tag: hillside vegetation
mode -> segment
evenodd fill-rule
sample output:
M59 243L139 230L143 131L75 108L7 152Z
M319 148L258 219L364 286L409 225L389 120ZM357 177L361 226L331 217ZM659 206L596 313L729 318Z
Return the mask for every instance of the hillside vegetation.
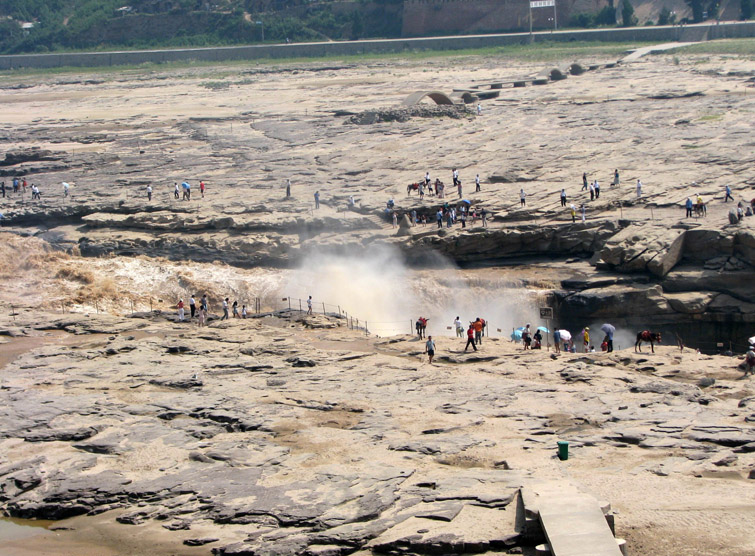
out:
M367 37L399 37L401 30L401 1L392 1L376 3L304 2L297 0L273 0L269 2L254 0L44 0L6 0L0 4L0 53L42 52L64 50L159 47L168 46L208 46L263 42L353 39Z
M308 1L304 0L3 0L0 4L0 54L34 53L71 50L102 50L169 47L217 46L266 42L345 40L365 38L396 38L402 35L403 0ZM567 26L576 28L668 24L678 21L699 21L705 18L746 19L752 16L751 0L610 0L593 3L576 3L570 5ZM440 30L433 28L422 33L437 35L476 32L457 19L455 29ZM524 30L496 28L495 32ZM432 9L453 9L439 5Z

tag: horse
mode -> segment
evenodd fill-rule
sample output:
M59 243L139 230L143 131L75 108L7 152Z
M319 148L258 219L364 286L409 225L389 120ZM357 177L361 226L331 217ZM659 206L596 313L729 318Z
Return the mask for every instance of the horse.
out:
M410 195L412 191L418 191L419 187L419 183L414 182L416 183L410 183L407 187L407 195Z
M654 353L654 343L661 343L661 333L657 332L650 332L646 330L637 333L635 348L635 352L641 352L641 345L643 341L651 343L651 352Z

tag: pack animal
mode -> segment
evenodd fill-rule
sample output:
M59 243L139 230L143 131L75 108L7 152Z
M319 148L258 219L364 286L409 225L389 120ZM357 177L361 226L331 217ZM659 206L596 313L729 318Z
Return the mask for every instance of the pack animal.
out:
M661 333L657 332L652 332L645 330L637 333L635 348L635 352L641 352L641 346L642 342L649 342L651 346L651 352L654 353L654 343L661 343Z

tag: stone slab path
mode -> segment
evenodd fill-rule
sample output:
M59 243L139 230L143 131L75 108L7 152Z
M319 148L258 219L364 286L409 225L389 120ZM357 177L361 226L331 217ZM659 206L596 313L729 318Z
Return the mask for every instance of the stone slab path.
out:
M538 516L553 556L621 556L620 550L599 503L594 497L580 491L572 484L567 481L554 481L534 484L522 489L522 493L526 516L531 517Z
M632 62L637 60L640 58L649 54L689 46L698 43L696 42L672 42L670 43L666 43L638 48L631 53L620 60L621 63Z

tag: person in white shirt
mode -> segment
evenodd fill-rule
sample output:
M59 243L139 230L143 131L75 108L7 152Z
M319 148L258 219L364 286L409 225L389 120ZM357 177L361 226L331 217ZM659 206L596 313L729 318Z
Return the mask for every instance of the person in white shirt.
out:
M464 332L464 326L461 321L459 316L458 315L454 321L454 323L457 337L463 338Z

